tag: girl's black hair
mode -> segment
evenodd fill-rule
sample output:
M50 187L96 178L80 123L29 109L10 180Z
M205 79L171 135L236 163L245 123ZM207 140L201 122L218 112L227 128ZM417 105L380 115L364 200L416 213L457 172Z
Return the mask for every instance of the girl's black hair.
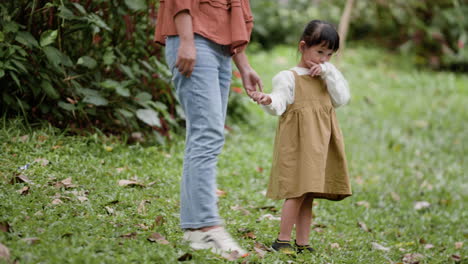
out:
M315 45L326 45L328 49L332 49L335 53L339 48L340 38L334 26L327 22L319 20L312 20L307 24L301 37L300 41L305 41L308 48Z

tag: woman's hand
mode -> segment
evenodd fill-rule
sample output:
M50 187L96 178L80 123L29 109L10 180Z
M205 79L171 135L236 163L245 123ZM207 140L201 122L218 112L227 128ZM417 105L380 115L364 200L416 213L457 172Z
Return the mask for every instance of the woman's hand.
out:
M252 93L257 91L257 87L258 87L260 92L263 92L263 85L261 80L257 73L251 68L247 69L242 72L241 73L242 82L247 94L252 98Z
M189 40L191 39L186 40L182 39L181 38L176 61L175 66L179 71L181 74L187 77L190 77L193 71L195 65L196 59L196 50L195 45L193 39Z
M192 24L192 19L188 11L182 11L175 16L174 20L177 31L180 39L180 43L176 60L175 66L183 76L190 77L193 71L195 65L196 55L196 50L194 40L194 36Z

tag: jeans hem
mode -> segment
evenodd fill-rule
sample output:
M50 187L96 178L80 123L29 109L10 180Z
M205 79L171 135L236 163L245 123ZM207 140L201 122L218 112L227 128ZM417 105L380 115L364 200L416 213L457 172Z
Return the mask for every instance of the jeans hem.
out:
M185 223L181 224L181 228L184 229L196 229L206 227L214 226L218 225L222 225L223 223L223 221L221 220L216 220L214 221L207 222L201 223Z

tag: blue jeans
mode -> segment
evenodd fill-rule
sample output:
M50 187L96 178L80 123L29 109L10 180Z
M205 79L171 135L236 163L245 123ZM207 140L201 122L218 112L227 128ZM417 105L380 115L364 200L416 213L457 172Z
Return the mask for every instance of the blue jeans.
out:
M184 229L205 227L222 224L218 212L216 190L216 169L218 156L224 144L224 128L231 77L231 57L226 46L220 45L198 35L195 35L196 57L196 63L192 75L188 78L182 75L175 66L179 44L179 38L175 36L168 37L166 41L166 60L172 72L177 97L186 115L186 143L181 186L180 211L181 227Z

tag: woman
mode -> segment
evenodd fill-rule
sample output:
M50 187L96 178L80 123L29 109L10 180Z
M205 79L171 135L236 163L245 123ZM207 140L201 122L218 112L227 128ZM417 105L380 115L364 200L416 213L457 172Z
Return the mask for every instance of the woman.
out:
M214 252L226 256L232 253L242 256L248 255L224 229L218 214L216 191L216 170L217 158L224 144L224 127L231 77L231 58L240 72L244 87L249 96L256 91L257 85L262 91L262 82L250 65L244 51L249 41L253 23L249 0L161 0L155 34L155 41L166 46L166 60L172 72L176 93L186 116L186 142L181 189L180 210L181 226L184 230L184 239L195 249L210 249Z

